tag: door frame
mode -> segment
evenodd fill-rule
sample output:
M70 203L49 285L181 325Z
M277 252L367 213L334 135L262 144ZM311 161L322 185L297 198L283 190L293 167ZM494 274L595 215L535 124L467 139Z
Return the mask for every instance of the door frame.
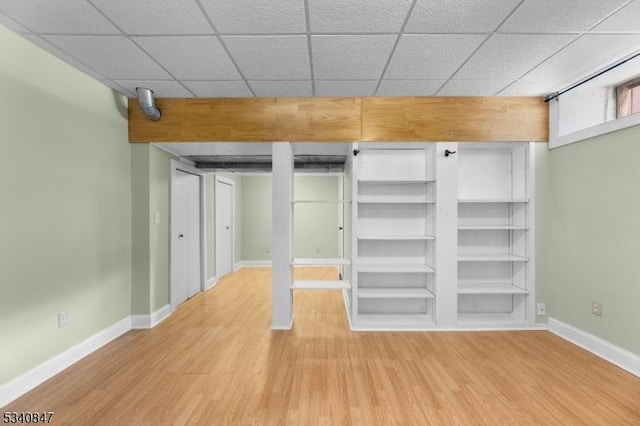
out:
M205 287L207 273L206 268L206 261L207 257L206 244L205 195L205 172L190 165L173 159L170 159L170 190L169 194L170 204L169 231L169 302L172 313L176 307L172 302L172 295L174 286L173 277L173 246L171 237L174 231L174 227L173 220L175 213L174 199L173 195L176 191L175 186L175 175L179 171L194 175L199 178L199 199L200 207L199 211L200 229L200 292L204 291Z
M223 177L216 174L214 180L214 218L216 218L214 225L214 238L215 242L214 246L215 250L215 271L216 281L222 278L219 274L218 262L219 256L218 246L220 242L218 238L217 225L218 194L217 187L218 182L230 185L231 187L231 268L230 273L234 272L236 263L235 254L235 234L236 236L235 227L235 182L234 180Z

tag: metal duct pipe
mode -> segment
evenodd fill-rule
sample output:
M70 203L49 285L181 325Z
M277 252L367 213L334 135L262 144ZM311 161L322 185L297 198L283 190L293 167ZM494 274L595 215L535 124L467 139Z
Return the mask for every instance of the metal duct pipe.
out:
M153 96L153 91L147 88L137 87L136 90L140 107L143 112L147 118L151 121L158 121L161 117L161 111L155 106Z

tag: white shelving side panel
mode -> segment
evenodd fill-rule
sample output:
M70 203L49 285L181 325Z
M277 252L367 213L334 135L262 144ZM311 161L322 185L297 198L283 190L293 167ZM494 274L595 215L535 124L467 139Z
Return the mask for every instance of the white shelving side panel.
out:
M346 290L351 289L351 285L349 281L341 280L294 280L291 288L301 290Z
M350 261L348 259L328 258L294 258L291 264L294 266L335 266L350 265Z
M358 291L358 297L361 298L434 298L434 294L424 288L360 288Z

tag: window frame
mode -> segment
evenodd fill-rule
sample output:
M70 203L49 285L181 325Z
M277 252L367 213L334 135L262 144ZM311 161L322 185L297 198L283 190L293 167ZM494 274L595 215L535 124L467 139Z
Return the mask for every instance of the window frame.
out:
M640 110L636 111L632 111L632 102L629 96L634 89L640 88L640 76L639 76L620 84L615 87L616 101L616 119L622 118L636 113L640 113Z

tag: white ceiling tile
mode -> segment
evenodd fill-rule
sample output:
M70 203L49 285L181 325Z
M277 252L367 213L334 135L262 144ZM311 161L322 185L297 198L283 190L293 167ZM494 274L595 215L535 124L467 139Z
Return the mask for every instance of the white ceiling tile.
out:
M513 82L512 80L450 80L445 85L437 94L439 96L492 96Z
M316 79L333 80L366 79L379 79L391 52L396 39L396 35L354 35L352 36L312 36L312 44L314 75Z
M92 77L98 80L103 80L106 78L96 71L77 60L40 37L35 35L24 35L25 38L40 47L44 49L51 54L57 57L61 60Z
M310 80L310 74L307 36L228 36L223 39L232 56L245 78L252 80L283 80L287 79L300 80Z
M353 0L349 1L321 0L309 0L309 10L311 31L325 33L399 32L405 20L413 0L396 0L392 2L385 0Z
M547 0L526 0L504 24L499 28L499 32L508 32L521 33L586 31L628 0L579 0L569 1Z
M103 80L99 82L109 87L118 92L122 95L128 98L136 97L136 94L125 89L124 88L113 81L109 80Z
M241 78L232 62L218 40L215 36L190 36L186 37L135 37L133 40L177 79L196 80L237 80Z
M244 82L245 81L182 81L183 84L198 97L253 97L252 93Z
M58 0L54 1L46 0L1 0L0 5L0 11L10 17L16 22L34 32L41 33L80 34L120 34L120 31L92 6L84 0Z
M636 51L640 48L640 34L586 34L539 66L522 78L526 80L549 81L554 82L557 90L611 64ZM593 52L599 52L596 56Z
M120 28L127 34L152 34L156 35L193 34L201 34L214 33L201 10L193 0L161 0L147 1L115 0L92 0L94 5L104 13Z
M135 81L129 80L114 80L114 82L128 91L135 94L137 87L144 87L152 90L155 98L180 98L193 97L193 95L179 83L175 81L157 81L139 80Z
M315 81L316 96L327 96L340 97L349 96L358 97L373 96L378 80L353 80L349 81Z
M640 1L635 0L624 7L595 27L594 30L601 31L640 31Z
M522 0L494 0L488 1L466 0L418 0L406 27L404 32L419 33L457 33L490 32L494 31Z
M257 97L301 97L312 96L312 88L311 81L248 81L248 83Z
M543 97L553 92L557 91L557 87L551 82L547 81L535 81L517 80L509 86L505 88L496 95L501 96L536 96Z
M485 35L403 35L398 45L385 75L386 79L448 79L480 45L488 37Z
M131 41L123 37L73 36L43 36L46 40L88 66L97 70L106 77L112 79L172 79L169 75L137 46Z
M7 28L15 32L22 33L28 33L29 31L28 29L22 26L12 19L0 13L0 25L4 25Z
M537 35L533 34L527 35L495 34L483 45L455 75L454 79L470 80L474 79L501 80L515 80L547 58L576 37L572 35Z
M303 0L202 0L201 3L219 32L225 34L267 34L300 33L306 32L306 20Z
M447 80L383 80L376 94L378 96L433 96L438 90Z

